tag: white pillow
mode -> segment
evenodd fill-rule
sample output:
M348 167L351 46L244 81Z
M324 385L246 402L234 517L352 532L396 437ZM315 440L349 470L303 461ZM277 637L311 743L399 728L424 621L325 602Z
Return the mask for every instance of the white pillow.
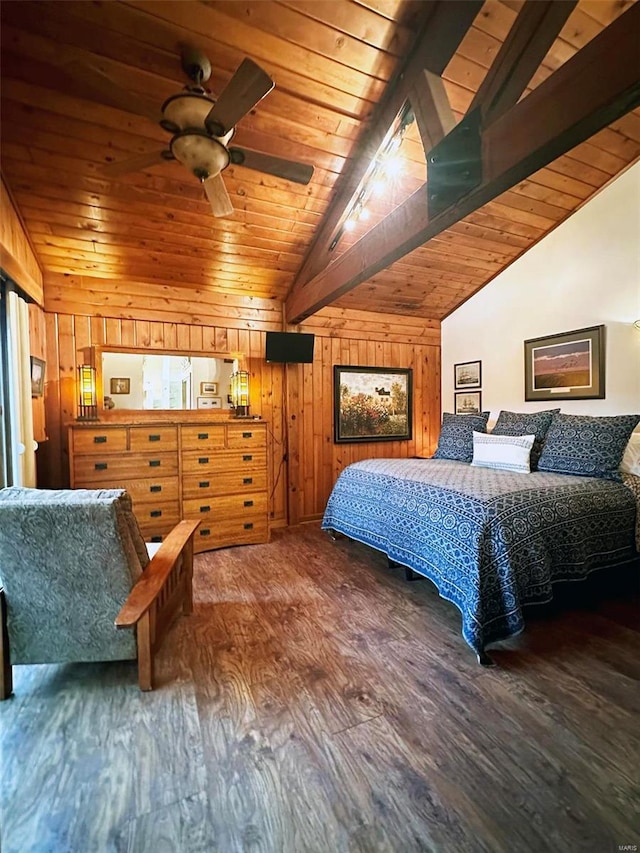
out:
M530 453L535 439L535 435L512 436L487 434L473 431L473 457L471 465L526 473L530 473Z
M632 433L626 447L621 461L619 470L625 473L634 474L640 477L640 433Z

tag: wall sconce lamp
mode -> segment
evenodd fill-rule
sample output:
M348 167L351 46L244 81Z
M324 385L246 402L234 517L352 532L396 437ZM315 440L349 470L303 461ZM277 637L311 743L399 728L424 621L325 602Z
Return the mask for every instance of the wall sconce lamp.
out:
M78 416L77 420L82 421L98 420L97 407L96 374L96 369L91 365L85 364L78 367L78 385L79 389Z
M236 417L249 417L249 375L248 371L236 371L231 376L230 384L231 395Z

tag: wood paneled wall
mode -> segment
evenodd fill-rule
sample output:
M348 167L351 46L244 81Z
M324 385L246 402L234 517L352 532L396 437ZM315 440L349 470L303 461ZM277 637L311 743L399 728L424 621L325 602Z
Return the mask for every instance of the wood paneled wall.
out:
M43 280L41 271L30 244L20 218L4 181L0 175L0 267L33 299L41 306L43 302Z
M240 305L229 312L228 325L197 325L154 319L141 319L46 312L47 370L45 404L49 441L39 451L39 485L47 487L68 486L67 424L76 418L76 370L84 349L93 345L145 347L151 350L181 349L195 354L238 350L246 355L246 365L251 374L251 411L268 422L271 491L270 517L273 527L320 517L335 479L345 465L364 457L426 455L436 447L440 419L440 330L438 322L394 317L390 324L387 317L327 308L300 328L317 335L313 365L267 364L264 359L266 330L275 326L272 320L259 329L245 326L264 325L254 318L242 319ZM333 445L333 367L334 363L388 367L412 367L414 371L414 425L412 441ZM172 303L166 296L161 308L149 307L147 314L155 317L158 310L171 317ZM281 306L272 304L271 311L281 311ZM133 305L130 314L143 309ZM144 301L144 305L153 306L153 299ZM102 313L111 310L103 304Z

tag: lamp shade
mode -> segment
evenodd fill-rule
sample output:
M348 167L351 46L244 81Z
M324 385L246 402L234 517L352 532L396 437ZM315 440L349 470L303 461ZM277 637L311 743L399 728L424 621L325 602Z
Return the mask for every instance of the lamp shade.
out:
M78 367L78 387L79 391L78 410L78 420L97 420L96 369L91 365L84 364Z
M231 395L232 401L235 411L237 417L248 417L250 401L249 396L249 375L248 371L235 371L231 377Z

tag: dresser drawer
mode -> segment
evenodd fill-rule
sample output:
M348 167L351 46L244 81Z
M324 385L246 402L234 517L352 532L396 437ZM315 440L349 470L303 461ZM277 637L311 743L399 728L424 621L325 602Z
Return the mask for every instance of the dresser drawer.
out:
M179 506L179 502L177 500L164 503L160 502L154 503L134 501L133 506L134 513L141 529L163 528L168 527L169 530L175 526L181 519L181 514Z
M138 501L165 502L179 499L179 481L177 476L168 477L122 480L120 487L126 489L134 502Z
M227 446L229 449L238 448L262 448L266 447L266 432L264 426L260 425L254 426L247 425L245 426L235 425L227 425Z
M152 427L130 427L130 450L137 452L177 451L178 444L176 427L162 427L164 426Z
M211 496L220 496L228 494L240 494L256 492L267 488L267 475L265 470L256 469L249 471L238 471L212 475L202 472L198 475L188 475L183 478L183 496L185 500L194 498L199 500L202 495Z
M116 456L75 457L74 462L74 487L93 488L95 483L102 486L108 483L114 486L120 486L121 481L137 479L145 479L156 475L162 477L178 474L178 462L176 453L159 453Z
M236 519L226 520L216 520L209 524L203 521L196 533L194 539L194 549L196 553L206 550L235 545L264 543L268 540L268 524L266 515L258 519L240 520Z
M246 470L254 468L258 469L266 466L266 451L262 449L254 450L248 447L245 452L241 450L233 451L220 451L195 455L185 454L183 460L183 470L186 475L202 472L212 475L235 470Z
M86 428L75 428L71 430L71 441L73 454L100 454L127 451L127 431L126 427L107 428L95 427Z
M259 516L267 513L267 499L266 492L244 494L217 496L204 496L199 499L188 499L183 501L183 517L188 518L201 518L205 525L205 519L212 518L223 519L234 518L252 520L249 516Z
M224 449L225 445L225 429L224 425L211 426L209 425L201 426L183 426L181 429L181 442L183 452L190 452L202 454L212 451Z

